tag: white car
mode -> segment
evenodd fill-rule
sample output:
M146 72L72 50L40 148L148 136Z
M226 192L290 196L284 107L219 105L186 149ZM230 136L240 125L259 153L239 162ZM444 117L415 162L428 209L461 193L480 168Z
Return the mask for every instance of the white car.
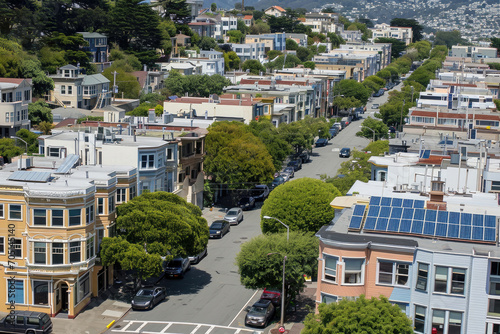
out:
M379 108L379 104L373 104L371 108L374 109L378 109Z
M238 225L243 219L243 212L241 208L235 208L232 208L229 210L228 211L224 217L224 220L232 225Z
M289 180L290 178L290 174L287 172L281 172L280 174L281 178L282 176L285 182Z

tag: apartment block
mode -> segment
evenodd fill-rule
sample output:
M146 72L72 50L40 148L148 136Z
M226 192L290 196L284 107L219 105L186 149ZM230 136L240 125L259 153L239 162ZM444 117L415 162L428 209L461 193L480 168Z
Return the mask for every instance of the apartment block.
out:
M454 45L449 52L449 56L453 57L466 58L472 58L473 61L478 61L479 59L490 58L497 58L497 54L498 50L495 48L489 47L467 46Z
M0 138L4 138L12 136L21 129L30 129L30 122L28 118L28 106L32 101L32 84L30 79L4 78L0 78Z
M272 34L246 35L245 40L245 44L254 43L264 43L265 47L265 51L266 53L271 50L284 51L286 50L286 33L274 33Z
M265 43L251 43L241 44L231 43L231 48L237 55L240 59L241 62L251 59L255 59L261 61L261 62L265 59L266 55L265 47Z
M372 40L379 38L393 38L403 42L407 45L411 44L413 41L413 30L409 27L391 27L389 24L384 23L380 24L375 24L374 28L370 29L372 32Z

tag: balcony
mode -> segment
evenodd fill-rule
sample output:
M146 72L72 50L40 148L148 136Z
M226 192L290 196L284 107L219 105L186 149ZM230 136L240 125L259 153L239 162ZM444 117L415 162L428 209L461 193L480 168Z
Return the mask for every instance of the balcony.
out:
M41 275L47 275L70 274L76 274L82 271L85 271L91 268L95 265L96 257L94 257L89 260L77 263L69 264L53 265L33 264L27 263L26 266L30 272L35 273Z

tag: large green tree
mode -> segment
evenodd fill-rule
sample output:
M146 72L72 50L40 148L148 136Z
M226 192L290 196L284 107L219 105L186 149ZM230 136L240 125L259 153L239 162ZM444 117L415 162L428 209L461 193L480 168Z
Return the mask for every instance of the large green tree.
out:
M374 138L374 140L378 140L380 138L388 138L388 127L383 121L374 119L368 116L363 122L360 131L356 132L356 136L370 139Z
M165 86L172 95L178 95L182 96L189 92L189 96L208 97L212 94L221 94L224 87L230 85L230 80L218 74L212 75L191 75L185 76L176 71L171 71L168 78L165 81Z
M435 32L434 45L444 45L449 49L451 49L453 45L457 45L462 44L462 45L466 45L470 44L464 39L463 39L459 30L455 30L451 31L439 31Z
M110 238L104 238L101 247L100 256L104 265L119 263L124 270L137 270L138 276L144 279L153 276L160 276L162 269L162 258L169 260L177 256L186 256L199 253L207 246L209 233L207 221L202 217L200 208L187 202L177 195L165 192L156 192L152 193L145 193L117 207L117 215L116 224L118 236Z
M53 116L50 108L48 104L43 100L37 100L37 101L28 105L28 117L32 124L33 125L37 125L42 122L45 121L52 123L53 121Z
M253 184L266 183L270 181L275 170L271 156L268 152L265 145L254 135L249 130L247 125L237 122L229 122L225 121L213 123L208 129L210 131L206 137L206 145L207 151L204 163L204 169L207 174L212 176L212 180L218 183L227 184L231 189L251 188Z
M377 43L390 43L392 44L391 49L391 58L394 59L398 58L401 54L406 48L406 44L402 41L392 38L378 37L380 38L376 38L374 42Z
M324 333L337 334L350 334L361 333L384 334L410 334L414 333L411 320L401 310L399 306L392 303L385 297L366 299L363 294L359 298L353 301L345 299L338 302L327 304L323 303L319 305L317 314L313 313L309 314L304 322L305 327L301 333L304 334L320 334Z
M353 97L358 100L363 104L366 104L371 94L370 90L366 88L363 84L351 79L342 80L333 88L334 95L342 95L345 97Z
M410 27L412 28L413 36L413 42L416 42L422 40L422 38L423 26L418 23L419 22L414 19L396 18L393 18L390 23L391 26L402 27Z
M288 242L286 233L277 233L258 236L243 244L240 251L236 257L236 262L239 271L241 284L250 289L262 289L267 287L282 288L282 283L283 257L286 256L285 267L285 284L288 289L286 295L296 296L305 286L304 275L313 276L317 271L318 239L311 233L295 232L291 232Z
M280 220L289 227L291 231L317 232L322 226L329 223L335 217L335 210L330 206L330 202L336 197L342 194L332 185L320 180L309 178L302 178L293 180L279 186L273 190L264 204L261 211L261 228L264 233L273 233L284 230L284 227L278 222L273 219L265 219L264 216L274 217Z
M0 156L2 156L6 162L10 162L13 157L20 155L25 152L24 143L20 143L23 145L23 148L16 146L14 139L6 138L0 138Z
M38 137L39 135L32 132L26 129L22 129L16 132L16 136L26 141L28 148L28 153L32 154L34 153L38 153ZM25 143L20 143L23 144Z
M248 71L253 74L257 74L257 76L261 72L265 73L266 69L260 62L259 60L255 59L249 59L242 63L242 70L245 71L249 70Z

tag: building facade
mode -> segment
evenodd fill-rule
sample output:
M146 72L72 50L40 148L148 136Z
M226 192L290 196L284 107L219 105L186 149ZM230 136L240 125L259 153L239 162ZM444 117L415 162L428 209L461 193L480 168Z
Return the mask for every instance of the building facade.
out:
M21 129L30 129L30 122L28 116L28 106L32 101L32 85L30 79L4 78L0 78L0 138L4 138L13 136Z

